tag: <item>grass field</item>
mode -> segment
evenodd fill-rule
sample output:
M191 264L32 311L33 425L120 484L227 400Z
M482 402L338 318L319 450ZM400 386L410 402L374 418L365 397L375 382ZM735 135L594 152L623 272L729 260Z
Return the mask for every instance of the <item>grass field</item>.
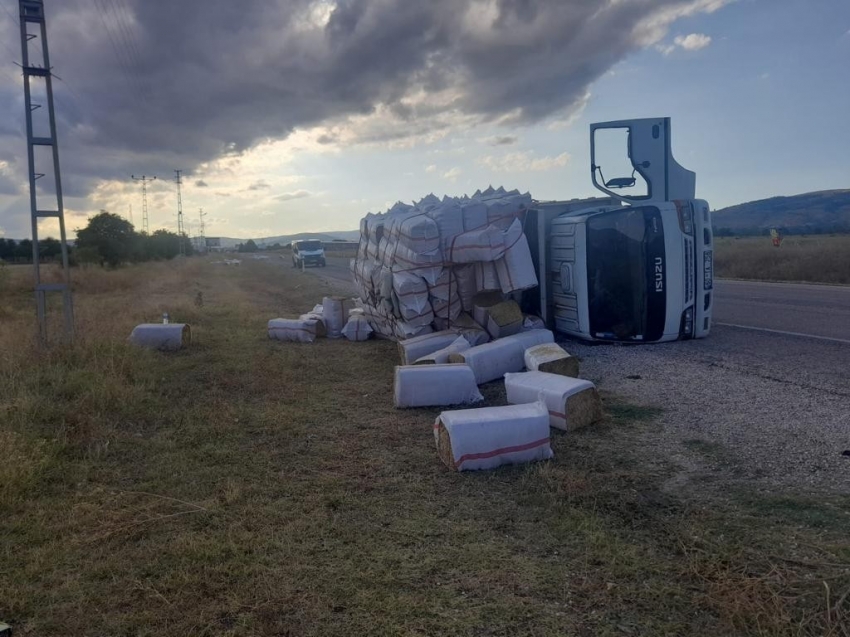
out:
M151 264L114 271L76 270L77 344L40 352L33 347L32 311L25 268L6 274L0 296L0 620L13 624L16 636L133 636L585 635L589 636L658 635L850 635L850 550L846 501L780 493L728 492L708 484L703 495L676 492L668 485L676 469L662 458L639 451L655 430L656 410L606 396L607 421L582 433L552 435L556 458L551 462L473 474L451 474L437 459L430 427L438 410L393 410L392 375L397 356L392 342L321 341L310 345L269 342L264 331L267 319L309 310L329 288L317 278L273 262L246 262L236 268L193 259L181 264ZM159 319L163 311L194 326L194 344L188 351L167 355L131 349L124 341L135 323ZM503 389L496 382L482 388L489 404L504 403Z
M777 281L790 281L850 284L850 235L815 235L811 236L790 236L785 238L779 248L773 247L770 237L758 237L736 238L719 237L715 239L715 273L719 277Z

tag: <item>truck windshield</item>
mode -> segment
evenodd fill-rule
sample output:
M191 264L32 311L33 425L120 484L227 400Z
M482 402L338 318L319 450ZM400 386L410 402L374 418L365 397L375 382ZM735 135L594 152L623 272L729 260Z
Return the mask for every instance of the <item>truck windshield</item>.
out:
M662 219L657 208L646 206L613 211L592 216L587 223L587 254L590 331L594 337L612 340L653 341L663 337L666 314L666 283L664 239Z
M302 241L297 243L297 247L298 251L315 251L320 250L324 247L321 241Z

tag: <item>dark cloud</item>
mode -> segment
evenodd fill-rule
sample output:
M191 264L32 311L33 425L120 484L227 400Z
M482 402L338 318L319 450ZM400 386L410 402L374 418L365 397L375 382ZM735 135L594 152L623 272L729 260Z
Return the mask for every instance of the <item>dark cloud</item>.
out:
M208 183L206 181L202 180L196 180L194 185L200 188L204 188L208 187Z
M266 181L261 179L255 182L248 186L247 190L252 191L262 190L266 189L270 189L272 187Z
M299 190L289 193L284 193L273 198L276 200L283 202L304 198L312 196L312 193L305 190Z
M490 145L494 146L498 146L511 145L516 144L519 140L518 136L508 135L502 136L496 136L488 140Z
M723 5L727 0L638 0L617 3L592 0L434 0L338 0L335 5L309 0L186 0L166 3L143 0L109 0L102 11L90 0L68 0L46 6L53 67L64 80L55 82L64 182L68 194L83 195L101 179L128 179L131 173L171 175L176 166L187 170L222 155L238 155L259 141L286 137L293 129L375 112L379 105L417 131L430 126L428 117L448 113L476 116L484 121L511 116L511 121L529 124L579 104L590 84L618 61L653 40L653 28L660 35L675 18ZM25 146L18 133L24 127L19 75L0 76L0 148L14 148L13 166L19 171L25 166ZM417 92L432 93L450 88L454 98L447 103L404 99ZM5 18L0 37L17 48L17 33L11 19ZM334 7L326 24L315 21L323 6ZM328 134L319 143L335 143Z

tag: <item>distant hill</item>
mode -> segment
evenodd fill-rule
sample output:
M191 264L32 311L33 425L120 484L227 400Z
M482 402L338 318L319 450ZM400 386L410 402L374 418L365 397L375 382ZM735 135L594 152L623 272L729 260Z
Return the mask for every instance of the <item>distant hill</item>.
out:
M850 190L827 190L791 196L777 197L745 203L718 210L713 212L713 225L718 236L733 234L761 234L772 228L782 229L786 234L810 234L836 232L850 232Z
M352 230L348 231L336 231L324 233L301 233L258 238L253 239L256 244L260 247L269 246L277 243L281 245L287 245L293 241L300 240L317 240L325 242L331 242L336 240L353 241L359 240L360 234L360 230ZM249 239L241 239L221 237L221 246L224 248L233 248L242 243L245 243Z

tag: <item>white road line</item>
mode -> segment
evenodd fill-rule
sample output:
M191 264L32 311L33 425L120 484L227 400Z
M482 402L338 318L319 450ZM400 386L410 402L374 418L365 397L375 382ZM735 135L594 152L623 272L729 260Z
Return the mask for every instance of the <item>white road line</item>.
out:
M846 344L850 344L850 340L844 339L820 336L802 333L764 328L734 324L715 322L712 325L731 327L741 329L771 333L783 335L800 337Z

